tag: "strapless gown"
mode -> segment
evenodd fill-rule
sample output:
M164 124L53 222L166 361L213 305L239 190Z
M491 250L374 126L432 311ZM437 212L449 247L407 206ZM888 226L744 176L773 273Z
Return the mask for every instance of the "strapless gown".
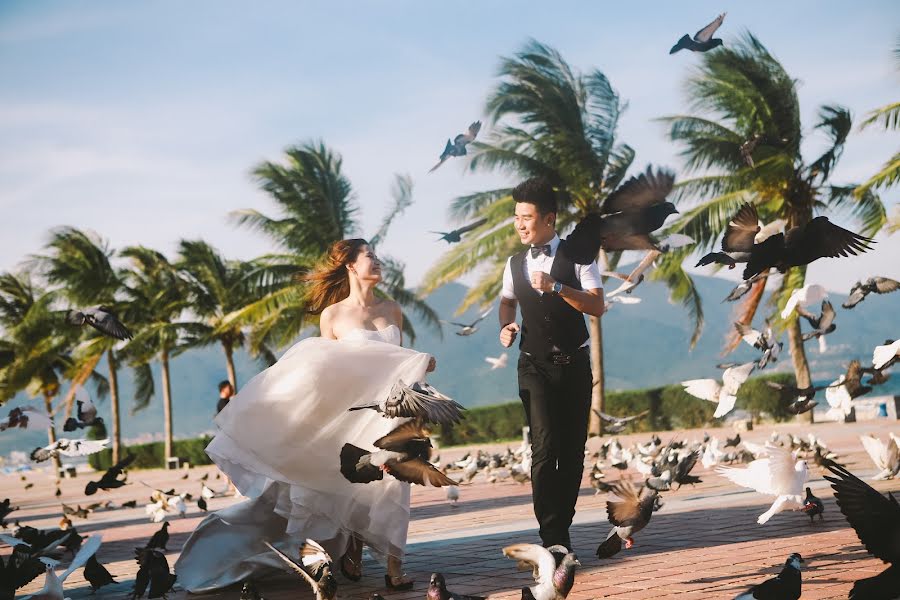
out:
M248 499L207 516L188 539L175 566L179 584L193 593L213 590L275 570L284 570L280 561L262 542L267 541L295 556L300 542L309 537L322 543L336 561L345 551L352 535L362 539L379 560L404 555L409 519L410 485L389 477L367 484L352 484L340 474L340 449L346 441L371 450L374 441L401 423L403 419L387 419L372 410L348 412L348 408L358 403L384 400L397 380L423 381L430 355L400 347L400 330L394 325L381 330L354 329L339 341L309 337L290 348L277 363L251 379L214 419L220 430L205 451Z

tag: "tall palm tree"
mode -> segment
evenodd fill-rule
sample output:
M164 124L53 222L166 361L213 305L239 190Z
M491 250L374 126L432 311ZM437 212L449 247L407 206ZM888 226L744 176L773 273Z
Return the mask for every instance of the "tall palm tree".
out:
M893 155L881 170L857 188L856 192L858 196L863 194L872 189L885 189L896 185L900 180L900 152ZM870 112L862 123L860 129L873 125L881 125L886 130L897 130L900 126L900 102L893 102ZM894 55L900 69L900 39L894 49Z
M48 283L60 286L59 293L74 306L104 305L121 314L125 307L123 303L123 272L110 264L113 253L107 242L92 232L85 232L73 227L62 227L51 232L50 240L46 246L46 254L37 257ZM90 328L84 328L85 343L80 346L74 357L83 365L95 364L100 357L105 355L107 360L110 401L111 406L112 460L118 462L121 450L121 427L118 378L119 362L116 347L119 342Z
M136 404L132 412L146 406L154 394L155 388L150 364L155 360L160 361L164 412L165 461L172 457L173 425L170 360L196 344L200 338L209 335L210 327L202 323L183 320L184 314L192 307L188 284L175 267L162 253L142 246L130 246L119 253L131 261L131 268L126 274L126 292L128 299L126 318L135 328L135 336L122 350L123 355L136 370Z
M45 291L36 284L28 272L18 274L4 273L0 276L0 324L5 335L0 340L0 403L7 401L22 389L32 396L42 396L47 414L54 414L53 400L59 393L66 373L73 365L71 350L74 344L74 337L68 334L64 314L53 309L58 297L53 291ZM49 444L57 440L55 430L52 424L48 430ZM54 462L57 470L61 467L59 459L55 457Z
M634 150L616 139L617 125L625 106L605 75L597 69L585 74L575 72L556 50L533 40L512 58L502 58L499 70L500 81L488 99L486 110L495 127L486 142L473 144L469 169L474 170L499 170L521 178L544 176L558 190L559 206L556 229L564 231L590 212L596 210L623 179L634 158ZM482 216L487 222L469 234L468 238L443 255L426 275L422 293L427 293L477 268L483 268L480 278L467 294L459 310L493 301L499 293L506 259L520 249L520 242L510 224L514 206L510 188L499 188L459 197L452 203L451 216L458 220ZM593 408L603 411L604 391L602 328L600 318L590 317L592 368L595 380L592 401ZM592 434L602 433L602 423L593 411L589 427ZM620 258L619 253L598 259L613 268Z
M257 351L267 343L280 348L289 344L310 324L303 287L298 285L297 276L307 271L321 258L333 242L359 234L359 207L350 182L343 170L341 157L321 142L309 142L286 149L284 164L266 161L253 168L253 175L283 213L277 217L271 217L255 209L244 209L233 212L232 216L237 223L261 231L276 243L280 252L263 256L254 261L259 270L261 298L228 315L223 321L224 325L240 324L251 325L250 350ZM379 293L398 302L407 311L411 311L423 319L428 326L438 328L438 317L429 306L406 287L400 261L384 256L384 278ZM380 228L370 240L374 246L383 240L394 218L410 204L412 184L408 177L398 176L393 189L393 202ZM404 319L404 331L411 340L415 340L415 331L409 319Z
M259 299L261 291L255 274L260 270L254 263L235 260L227 260L214 248L203 240L181 240L176 267L182 271L188 286L192 313L204 321L209 328L209 333L199 339L199 344L220 343L225 354L227 376L234 390L238 389L233 356L235 350L244 347L245 335L242 327L235 322L225 323L225 316ZM271 362L272 352L263 345L260 354Z
M821 106L815 128L824 133L829 142L825 151L810 162L800 152L803 135L796 84L776 58L749 32L727 47L703 55L701 67L687 80L687 92L696 114L670 116L662 119L669 127L669 138L685 147L682 152L688 171L702 174L679 183L675 200L682 206L681 215L667 230L687 234L697 241L696 247L664 255L661 266L650 277L677 279L690 283L681 263L692 251L712 250L738 207L745 202L754 203L764 223L783 218L786 227L803 226L818 212L840 213L855 220L865 235L874 235L885 223L885 208L871 189L857 195L858 185L834 185L829 180L852 126L850 111L840 106ZM796 316L785 322L798 387L810 385L810 373ZM781 278L774 300L782 308L791 290L804 284L806 267L793 267ZM740 321L749 323L756 312L766 281L762 280L749 296ZM695 340L702 327L702 311L699 294L689 296L695 312ZM741 145L755 143L750 160L743 158ZM735 336L728 345L732 348L740 341Z

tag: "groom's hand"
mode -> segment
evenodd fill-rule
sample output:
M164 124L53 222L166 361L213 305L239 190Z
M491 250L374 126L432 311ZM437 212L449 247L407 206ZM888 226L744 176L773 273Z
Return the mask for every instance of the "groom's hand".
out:
M511 322L501 328L499 338L502 345L507 348L511 346L515 340L517 334L520 329L519 325L515 322Z
M427 367L426 372L433 372L436 368L436 360L434 356L431 356Z
M536 271L531 274L531 284L534 289L543 292L551 292L556 281L547 273L539 271Z

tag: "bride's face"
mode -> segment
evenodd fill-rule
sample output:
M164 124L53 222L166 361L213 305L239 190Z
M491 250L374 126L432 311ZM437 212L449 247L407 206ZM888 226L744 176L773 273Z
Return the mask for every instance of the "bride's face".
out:
M376 255L368 245L362 245L355 261L347 266L352 278L354 276L360 280L378 282L382 280L382 266Z

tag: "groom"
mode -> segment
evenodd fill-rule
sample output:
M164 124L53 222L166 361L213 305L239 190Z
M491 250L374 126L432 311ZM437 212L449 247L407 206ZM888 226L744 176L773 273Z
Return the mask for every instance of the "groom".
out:
M569 531L581 482L592 387L588 332L583 314L599 316L605 311L600 273L596 261L588 265L575 264L566 254L566 241L561 241L555 230L557 203L555 191L543 178L532 178L518 185L511 193L515 202L515 229L526 248L508 260L504 273L499 312L501 345L510 347L521 330L518 372L519 392L531 432L533 505L544 547L560 544L572 549ZM521 328L516 322L516 309L520 304L522 312Z

